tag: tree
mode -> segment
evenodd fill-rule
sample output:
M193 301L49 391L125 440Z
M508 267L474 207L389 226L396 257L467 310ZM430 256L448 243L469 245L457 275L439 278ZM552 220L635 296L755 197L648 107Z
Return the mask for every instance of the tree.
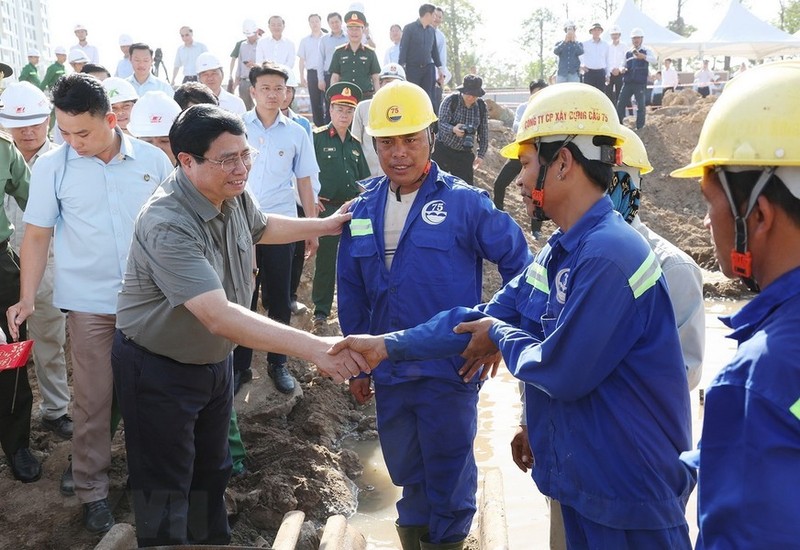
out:
M779 0L779 19L775 26L777 26L786 32L793 34L799 30L800 30L800 1L796 0Z
M447 38L448 69L452 70L453 82L461 83L464 67L468 68L474 63L465 63L465 56L474 55L471 50L474 46L473 39L476 23L479 19L473 6L469 0L444 0L440 5L444 11L444 20L440 28Z
M677 0L677 11L676 20L668 22L667 27L670 30L682 36L688 36L697 29L686 25L681 14L682 9L688 0ZM691 30L687 29L691 28Z
M617 8L617 2L614 0L604 0L602 8L604 15L605 19L608 19L614 12Z
M538 78L544 78L547 63L544 55L546 43L550 51L550 44L554 43L553 36L553 30L556 19L555 15L547 8L537 8L528 18L523 21L522 26L524 33L520 41L524 47L538 52L538 62L534 63L533 71L538 69ZM548 58L551 67L553 64L553 59L548 54Z

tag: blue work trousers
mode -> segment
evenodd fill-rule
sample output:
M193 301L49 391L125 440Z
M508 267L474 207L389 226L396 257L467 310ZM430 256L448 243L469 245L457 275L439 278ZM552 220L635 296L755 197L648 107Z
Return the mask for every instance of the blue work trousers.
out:
M627 107L631 104L631 98L635 97L637 106L636 129L641 129L645 125L646 109L645 95L646 91L646 84L637 84L626 82L622 86L616 107L620 123L622 123L625 116Z
M436 544L463 540L468 534L476 508L477 470L473 450L473 443L477 429L478 384L432 378L422 379L394 385L375 384L377 424L383 455L393 483L403 488L402 498L397 502L398 526L429 526L429 542Z

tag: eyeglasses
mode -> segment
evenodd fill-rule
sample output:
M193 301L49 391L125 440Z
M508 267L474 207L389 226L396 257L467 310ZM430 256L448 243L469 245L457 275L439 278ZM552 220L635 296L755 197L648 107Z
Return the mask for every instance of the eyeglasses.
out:
M350 115L354 113L355 107L343 105L335 104L330 108L334 113L346 115Z
M253 161L258 155L258 150L252 148L240 155L233 156L220 161L189 153L199 160L207 161L219 166L225 173L230 174L237 168L240 161L246 169L249 169Z

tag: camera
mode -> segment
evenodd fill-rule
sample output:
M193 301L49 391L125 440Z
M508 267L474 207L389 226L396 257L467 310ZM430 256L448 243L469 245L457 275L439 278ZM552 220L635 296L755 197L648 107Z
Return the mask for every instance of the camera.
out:
M462 128L465 134L463 140L463 144L464 148L469 150L473 149L474 145L474 137L476 130L475 126L470 124L463 124Z

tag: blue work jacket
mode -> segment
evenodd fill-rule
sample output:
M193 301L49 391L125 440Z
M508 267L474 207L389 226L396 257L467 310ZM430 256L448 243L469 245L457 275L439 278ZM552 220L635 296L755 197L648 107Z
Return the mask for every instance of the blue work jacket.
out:
M481 310L461 308L440 314L426 325L387 336L386 345L392 360L461 353L470 336L452 334L455 324L489 315L497 319L488 333L502 353L510 372L525 383L527 426L535 463L531 473L541 492L561 502L596 523L618 529L663 529L685 524L685 505L695 484L694 473L678 457L691 446L691 415L686 373L672 307L660 266L646 241L613 210L611 200L605 195L567 232L557 231L526 271L505 286Z
M391 195L388 176L375 177L365 183L366 190L352 205L353 220L343 230L338 254L337 281L339 322L344 334L379 334L412 327L427 320L438 312L458 306L472 307L481 301L483 259L497 264L504 283L518 274L533 260L521 229L507 213L496 209L486 193L439 169L434 161L431 167L411 207L389 271L385 263L384 222L387 198ZM372 374L376 383L393 384L425 377L461 380L457 373L464 360L455 356L432 361L416 362L383 362Z

